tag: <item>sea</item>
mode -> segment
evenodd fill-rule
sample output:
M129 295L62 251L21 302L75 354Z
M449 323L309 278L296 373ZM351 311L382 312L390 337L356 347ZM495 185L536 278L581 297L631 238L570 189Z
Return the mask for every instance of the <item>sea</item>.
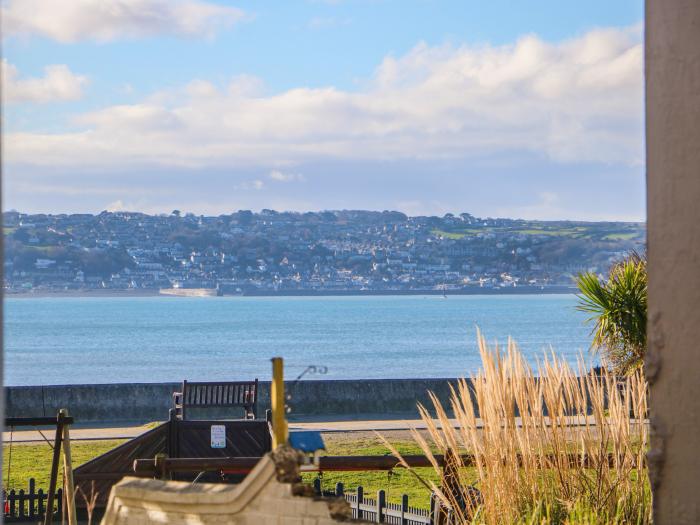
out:
M596 359L590 354L591 330L586 314L576 310L577 298L573 295L515 295L413 296L293 297L81 297L9 298L5 300L4 385L45 385L54 384L228 380L270 379L272 356L285 358L285 377L291 380L303 375L303 380L375 378L430 378L471 376L481 367L476 335L479 329L489 342L503 347L511 337L532 365L552 351L574 364L580 356L593 363Z

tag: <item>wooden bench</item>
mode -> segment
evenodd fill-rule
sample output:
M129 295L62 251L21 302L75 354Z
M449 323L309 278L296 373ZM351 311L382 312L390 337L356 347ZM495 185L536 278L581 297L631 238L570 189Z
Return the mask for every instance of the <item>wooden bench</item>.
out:
M239 407L244 409L246 419L257 419L258 378L253 381L239 382L193 382L183 381L181 392L173 392L173 399L176 416L182 420L186 420L186 413L188 408L234 408Z

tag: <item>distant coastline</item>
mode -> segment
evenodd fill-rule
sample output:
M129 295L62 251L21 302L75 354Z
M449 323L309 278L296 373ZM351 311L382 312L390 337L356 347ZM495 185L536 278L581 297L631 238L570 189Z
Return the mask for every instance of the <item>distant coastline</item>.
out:
M159 290L151 289L123 290L97 290L55 290L57 291L46 290L22 292L13 292L3 291L4 298L57 298L80 297L98 297L102 298L117 297L153 297L160 296Z
M124 212L92 214L27 214L6 211L3 215L5 246L5 289L10 293L38 296L131 297L160 295L195 296L211 295L292 296L441 295L444 288L449 295L553 294L571 292L572 276L587 270L604 276L611 263L633 250L643 250L646 235L643 223L599 223L478 218L469 214L410 217L400 212L349 210L297 213L268 210L259 213L243 210L228 215L201 217L190 214L152 215Z
M5 298L54 298L87 297L110 298L153 297L217 297L216 289L139 289L121 290L115 289L107 290L62 290L52 291L48 290L21 292L4 292ZM442 296L443 290L276 290L248 290L243 293L237 294L224 294L223 297L328 297L337 296L341 297L354 296ZM476 287L472 289L446 290L444 295L449 296L476 295L536 295L569 294L577 293L577 289L572 286L551 286L547 287L531 286L501 288L486 288Z
M432 289L428 290L287 290L277 291L257 290L244 293L243 296L293 296L394 296L431 296L484 295L536 295L559 294L569 294L578 292L575 287L563 286L542 287L522 286L520 287L494 288L486 288L478 287L445 291Z

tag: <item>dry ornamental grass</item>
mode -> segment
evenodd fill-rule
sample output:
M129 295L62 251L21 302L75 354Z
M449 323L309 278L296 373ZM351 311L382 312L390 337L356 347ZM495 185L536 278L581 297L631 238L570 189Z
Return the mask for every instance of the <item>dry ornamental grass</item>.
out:
M620 379L604 369L592 373L581 358L576 371L555 355L545 357L535 371L528 365L512 340L503 353L498 347L490 348L479 333L479 344L483 368L470 384L463 379L452 391L450 403L457 424L451 423L440 401L431 394L435 417L425 407L419 406L420 413L429 430L429 441L416 431L411 434L441 476L440 486L431 481L424 481L436 493L456 523L503 524L645 524L651 522L651 497L644 460L647 447L647 385L640 370ZM447 466L442 470L433 456L430 442L445 454ZM385 442L400 461L400 455L389 443Z

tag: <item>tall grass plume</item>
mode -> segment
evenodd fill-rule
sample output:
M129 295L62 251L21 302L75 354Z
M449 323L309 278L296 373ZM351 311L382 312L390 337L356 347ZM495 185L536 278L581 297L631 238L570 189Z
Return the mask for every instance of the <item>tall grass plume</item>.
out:
M454 522L488 524L541 524L574 523L595 525L613 523L647 524L651 522L651 497L644 461L648 437L645 419L647 411L647 384L639 370L621 379L602 368L591 371L580 357L576 370L554 354L545 356L535 369L529 366L513 342L509 341L505 350L489 346L480 333L478 339L483 368L471 382L463 379L452 389L449 407L445 407L431 392L432 411L419 404L420 415L427 428L428 440L415 429L412 435L442 478L440 485L427 481ZM435 459L434 448L443 453L444 467ZM454 423L448 416L448 408L454 414ZM388 444L401 463L400 454Z

